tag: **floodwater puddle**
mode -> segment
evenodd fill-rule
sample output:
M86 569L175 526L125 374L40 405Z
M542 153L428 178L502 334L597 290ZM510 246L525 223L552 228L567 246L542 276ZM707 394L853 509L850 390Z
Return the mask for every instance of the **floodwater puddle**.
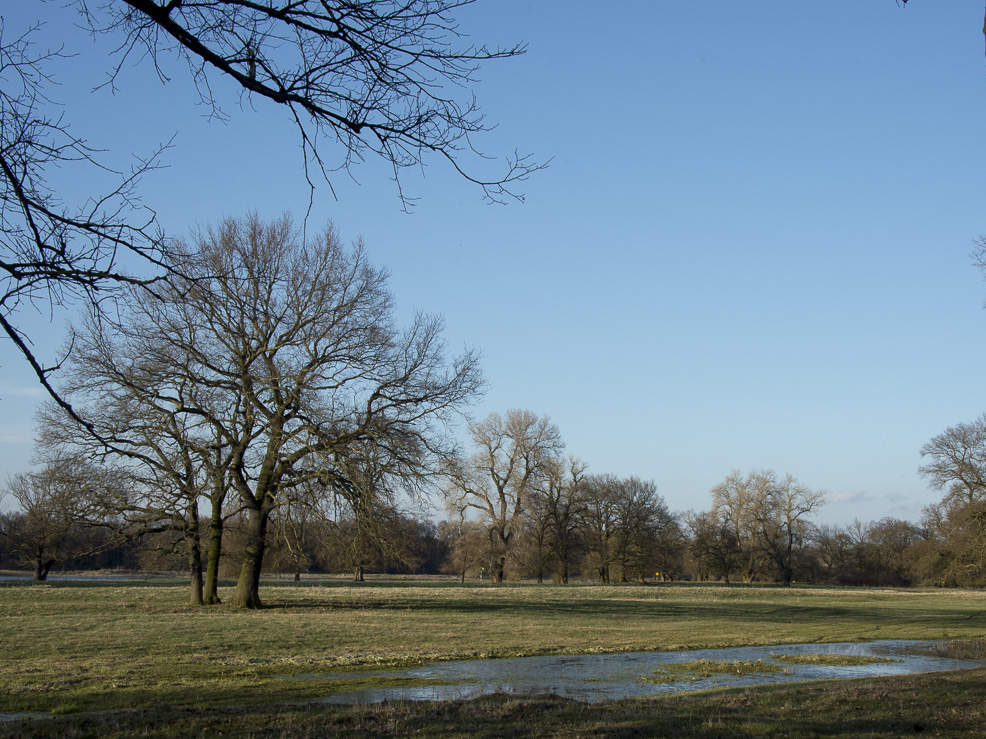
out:
M974 668L986 664L985 660L957 659L934 655L934 641L883 640L863 643L795 644L666 652L636 652L607 654L546 656L437 662L411 668L358 673L361 678L406 679L411 685L337 691L318 700L334 704L364 704L391 700L440 701L470 698L493 693L528 694L551 694L589 702L704 690L719 687L736 687L839 678L888 676ZM312 675L295 675L287 679L353 680L353 672Z

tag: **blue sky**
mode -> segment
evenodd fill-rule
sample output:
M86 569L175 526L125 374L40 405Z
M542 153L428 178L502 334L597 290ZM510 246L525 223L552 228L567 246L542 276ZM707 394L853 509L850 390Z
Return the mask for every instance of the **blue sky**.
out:
M970 264L969 251L984 222L986 85L981 2L914 0L905 9L888 0L793 3L788 1L679 3L630 0L601 12L598 2L482 0L461 14L463 29L485 44L529 43L527 55L486 67L475 92L496 129L478 142L491 155L527 150L553 163L526 183L526 203L491 207L438 162L405 178L406 189L421 198L412 215L403 214L386 169L374 162L333 180L338 200L320 188L311 217L317 226L331 219L345 238L363 237L373 261L389 268L399 308L444 314L449 345L479 347L490 388L474 416L521 406L552 417L572 452L597 471L651 478L674 510L707 509L709 489L733 469L773 468L833 494L818 520L836 523L893 515L914 520L936 496L917 474L921 445L950 424L973 419L985 410L986 284ZM46 32L80 54L53 70L62 84L56 93L77 132L115 153L146 152L175 135L166 168L148 177L142 192L173 235L254 209L269 217L287 210L302 218L309 200L295 138L282 111L229 95L230 123L209 122L177 66L169 84L161 86L145 64L124 69L117 94L92 90L106 72L109 44L73 30L74 16L56 4L46 4ZM28 465L37 392L9 344L0 349L0 471L19 471ZM40 348L50 352L60 343L69 314L34 316ZM3 11L9 33L39 11L32 2ZM90 186L65 172L63 189L70 194Z

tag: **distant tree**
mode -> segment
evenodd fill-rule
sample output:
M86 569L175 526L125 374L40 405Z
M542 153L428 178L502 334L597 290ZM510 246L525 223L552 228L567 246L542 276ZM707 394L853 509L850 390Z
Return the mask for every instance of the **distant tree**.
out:
M465 582L466 577L479 577L487 568L491 559L490 540L486 528L482 523L461 519L442 522L439 529L441 538L449 549L440 571L457 575L461 584Z
M34 581L45 581L54 565L60 561L90 553L106 545L102 542L92 549L91 542L79 533L80 524L85 520L90 501L99 494L97 489L116 483L99 469L75 460L63 459L51 462L39 471L17 474L8 479L6 490L19 506L19 511L5 517L0 531L8 551L33 568Z
M510 410L503 416L494 413L481 422L472 424L469 429L476 452L467 460L453 460L447 468L449 508L455 511L477 511L487 528L492 551L491 576L495 584L503 581L506 562L513 544L523 525L523 515L544 474L546 464L560 453L563 446L558 428L547 419L525 410Z
M611 488L614 498L615 517L614 521L615 545L612 550L615 564L619 567L620 581L643 580L654 572L661 572L662 579L672 579L680 569L680 559L684 548L682 532L676 519L670 512L663 498L657 494L656 483L631 476L617 481Z
M954 498L968 504L978 500L986 499L986 413L971 422L955 424L933 438L921 448L921 455L928 461L918 469L936 489L945 490L947 498Z
M693 558L702 573L721 578L724 582L729 583L731 573L736 570L740 562L742 551L736 534L728 522L711 512L695 514L688 517L687 523L691 536L689 546Z
M823 581L840 584L861 584L858 561L859 542L852 537L848 530L834 526L827 525L818 527L812 542L812 549L818 578Z
M640 577L650 576L651 572L658 573L661 581L674 581L685 569L685 556L687 552L688 541L687 534L682 524L682 518L668 510L665 504L655 508L655 517L647 543L645 555L641 560Z
M521 547L522 551L521 555L526 561L527 568L539 584L543 583L545 574L551 555L551 514L547 499L542 489L534 489L530 495L528 504L525 508L521 529L522 535Z
M586 512L585 494L586 464L573 456L564 462L559 458L551 459L545 466L545 473L540 494L543 506L547 513L548 525L548 543L555 571L554 579L557 584L567 584L581 546L581 525Z
M662 579L673 579L682 569L686 542L678 518L670 512L664 500L657 492L655 483L634 477L618 478L612 475L587 475L581 485L580 534L586 552L584 567L593 571L602 583L642 580L660 571Z
M751 476L744 477L739 471L733 471L720 483L712 489L713 504L712 513L713 517L728 527L739 549L737 570L744 582L750 582L766 574L768 563L759 539L755 515L757 503L757 493Z
M953 499L926 507L922 521L921 538L911 546L909 560L912 572L925 584L950 587L981 587L986 584L986 501L978 500L972 503L963 503Z
M789 586L793 577L795 564L807 544L811 530L808 516L824 502L823 494L804 487L790 475L780 478L772 471L753 472L744 477L734 470L723 482L713 488L714 516L729 525L743 552L741 571L745 581L752 580L769 563L774 567L781 581Z
M302 572L307 570L313 558L314 542L319 528L310 507L287 496L271 515L271 527L273 531L271 553L276 564L289 566L296 582L300 581Z
M441 571L441 566L448 554L449 550L440 534L438 525L428 519L421 518L418 513L406 511L395 520L397 531L396 539L400 544L400 556L388 558L386 572L434 574Z
M913 524L903 520L888 517L871 523L867 527L862 559L867 573L867 583L878 585L899 586L911 585L914 580L912 569L913 548L921 539L920 530Z
M590 475L585 478L583 486L584 502L581 520L581 530L586 552L584 565L585 569L594 571L600 582L604 584L610 583L612 576L611 569L615 561L618 510L616 502L618 479L612 475Z
M580 517L584 508L580 487L585 474L585 464L574 458L566 460L558 456L545 461L542 474L536 486L532 489L524 517L524 532L527 566L539 583L543 582L546 572L552 571L555 583L567 584L578 544Z
M756 501L753 514L757 533L764 550L776 566L783 584L789 587L793 579L795 561L807 543L811 531L808 518L824 501L824 494L804 487L790 475L778 479L772 471L751 474L752 487L756 492Z

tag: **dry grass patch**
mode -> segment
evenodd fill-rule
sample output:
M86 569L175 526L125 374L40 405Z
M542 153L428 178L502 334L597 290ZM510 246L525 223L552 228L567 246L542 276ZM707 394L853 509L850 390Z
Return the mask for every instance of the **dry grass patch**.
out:
M896 662L901 661L891 658L856 655L830 654L771 654L771 658L788 664L803 665L842 666L853 666Z

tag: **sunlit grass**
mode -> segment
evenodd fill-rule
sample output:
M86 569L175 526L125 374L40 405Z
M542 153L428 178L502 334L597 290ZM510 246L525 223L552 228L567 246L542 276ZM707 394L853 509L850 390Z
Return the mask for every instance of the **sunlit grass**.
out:
M335 580L318 583L266 585L262 590L267 608L243 612L224 605L197 609L184 604L188 592L183 584L0 586L0 685L0 712L29 711L68 712L128 708L226 706L308 700L343 688L335 681L317 679L317 675L351 669L362 687L372 687L374 678L358 678L358 672L382 666L409 666L423 661L542 654L681 649L811 642L853 641L886 638L949 639L980 637L986 633L986 592L699 586L460 586L450 583L371 582L358 585ZM290 682L282 677L302 673L316 675L316 679Z
M655 683L666 683L684 681L693 681L720 675L755 675L775 673L785 671L782 666L760 660L743 660L721 661L703 659L680 663L670 663L662 665L656 669L652 673L641 678L642 682Z

